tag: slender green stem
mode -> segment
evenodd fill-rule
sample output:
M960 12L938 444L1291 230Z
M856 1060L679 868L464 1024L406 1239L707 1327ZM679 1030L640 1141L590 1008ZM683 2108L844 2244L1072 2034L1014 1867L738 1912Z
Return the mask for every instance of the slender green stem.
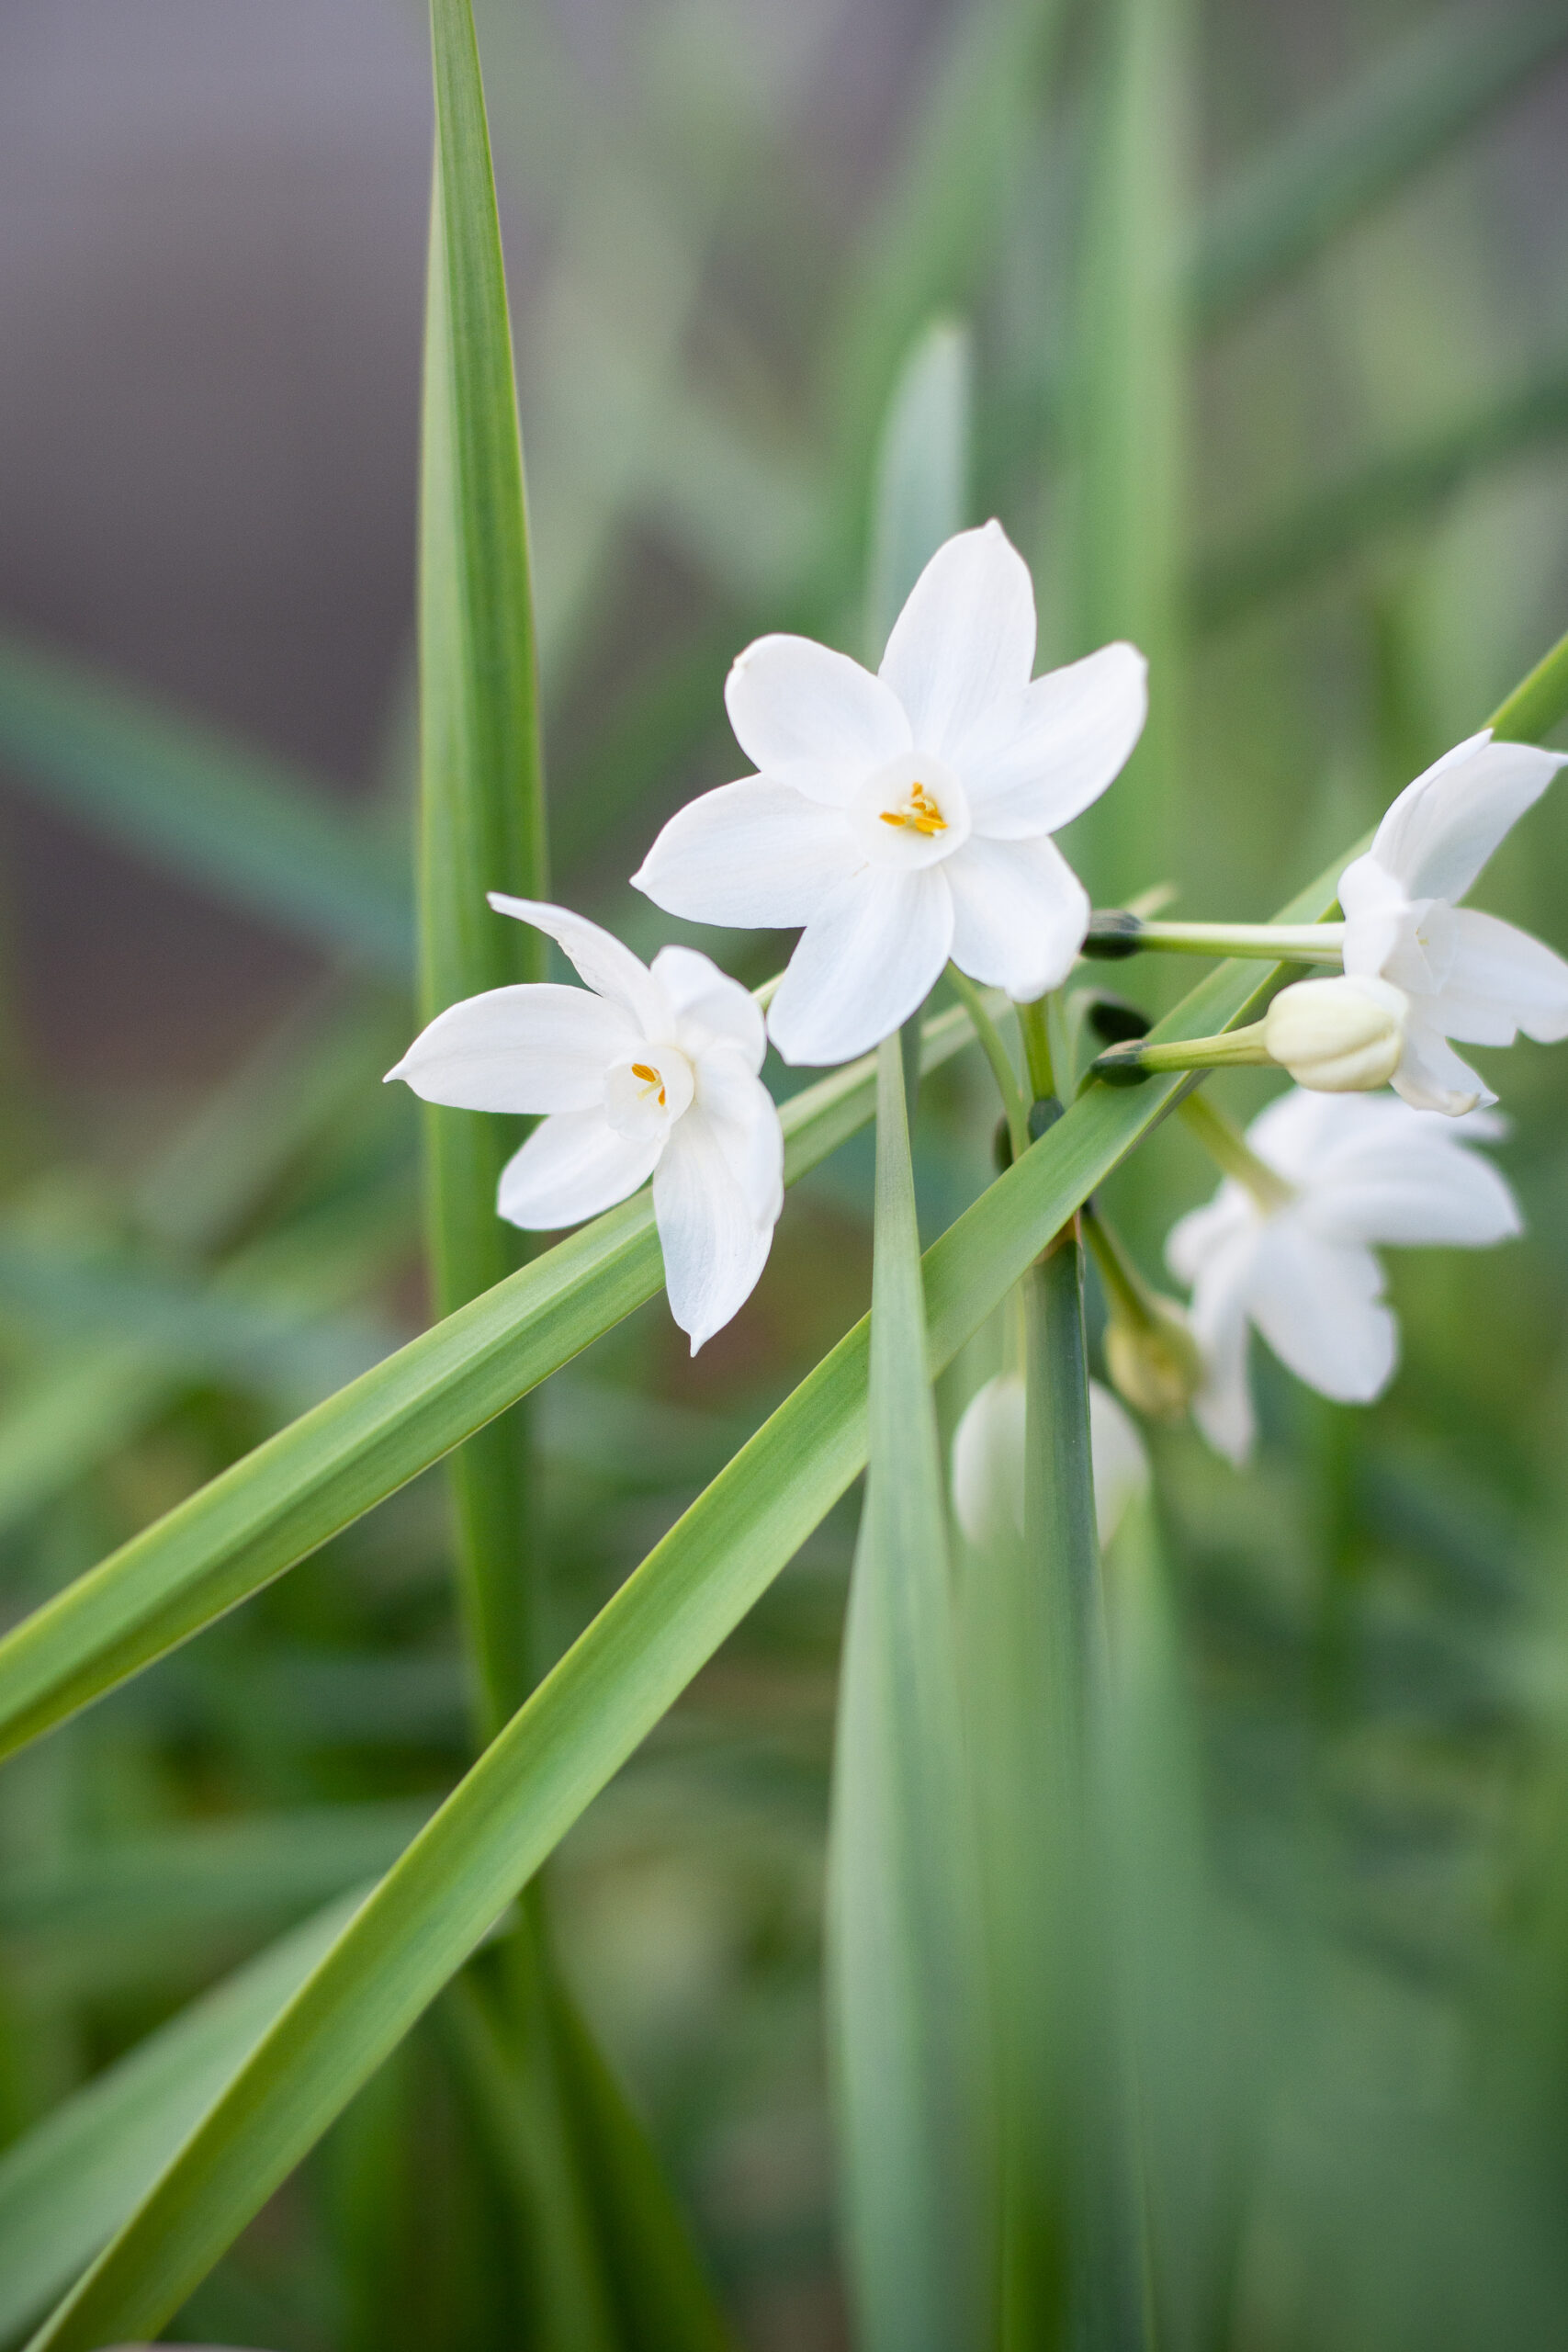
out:
M949 981L969 1013L998 1088L1015 1160L1029 1148L1026 1102L1003 1039L986 1005L984 991L951 962L946 969Z
M1266 1023L1259 1022L1206 1038L1149 1043L1138 1040L1106 1048L1091 1067L1096 1073L1103 1077L1181 1071L1196 1069L1267 1066L1273 1060L1264 1042Z
M1243 1184L1270 1215L1288 1204L1293 1196L1293 1189L1282 1176L1253 1151L1239 1129L1203 1095L1195 1091L1184 1098L1179 1107L1185 1120L1222 1170Z
M1159 1321L1154 1293L1093 1198L1084 1204L1081 1215L1083 1238L1095 1260L1116 1317L1145 1331L1158 1329Z
M1083 949L1087 956L1120 956L1140 952L1154 951L1229 958L1241 957L1340 966L1345 928L1343 922L1309 925L1247 924L1145 921L1129 910L1096 910Z
M1016 1011L1024 1049L1027 1072L1035 1101L1047 1100L1055 1094L1053 1060L1049 1035L1046 1000L1043 998L1031 1002L1017 1004Z

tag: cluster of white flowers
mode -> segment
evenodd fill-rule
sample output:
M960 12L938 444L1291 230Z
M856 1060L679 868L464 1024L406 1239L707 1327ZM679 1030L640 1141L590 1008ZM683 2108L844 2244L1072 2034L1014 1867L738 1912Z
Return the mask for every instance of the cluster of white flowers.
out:
M769 635L738 657L725 690L732 729L756 772L694 800L665 825L632 881L667 913L714 924L801 929L768 1012L700 953L667 945L648 967L601 928L558 907L492 895L491 905L553 937L587 985L510 987L454 1005L432 1021L391 1073L434 1103L543 1116L501 1178L498 1213L526 1229L560 1229L623 1201L650 1178L671 1311L696 1349L739 1310L764 1267L784 1194L781 1125L760 1074L768 1036L787 1063L831 1066L870 1049L917 1012L946 965L1026 1004L1061 985L1085 945L1089 899L1051 837L1104 792L1135 747L1146 712L1145 663L1122 643L1034 680L1035 605L1028 570L995 521L950 539L928 563L893 628L877 674L805 638ZM1564 758L1480 735L1461 744L1404 791L1339 885L1343 923L1312 934L1343 972L1284 989L1254 1031L1192 1049L1194 1059L1271 1059L1313 1091L1287 1094L1235 1144L1245 1168L1169 1236L1171 1270L1189 1283L1203 1372L1192 1408L1209 1440L1238 1462L1253 1441L1245 1349L1253 1326L1299 1376L1336 1398L1367 1400L1391 1377L1398 1344L1374 1243L1492 1243L1519 1230L1508 1187L1470 1146L1498 1131L1475 1106L1495 1100L1450 1045L1568 1037L1568 963L1511 926L1457 904L1513 821L1540 797ZM961 1521L981 1525L980 1489L1011 1494L1021 1398L1004 1378L976 1397L960 1432L954 1490ZM1142 1451L1119 1406L1096 1392L1095 1446L1124 1465ZM1404 1102L1365 1100L1365 1090L1391 1083Z

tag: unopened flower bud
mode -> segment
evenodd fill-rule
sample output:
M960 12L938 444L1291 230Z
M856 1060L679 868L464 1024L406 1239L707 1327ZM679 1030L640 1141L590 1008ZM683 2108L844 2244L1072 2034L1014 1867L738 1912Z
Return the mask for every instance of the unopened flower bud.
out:
M1106 1365L1115 1388L1134 1408L1153 1419L1176 1419L1185 1412L1202 1378L1201 1357L1184 1309L1175 1301L1156 1295L1150 1302L1153 1319L1136 1322L1112 1314L1104 1337Z
M1305 1089L1333 1092L1368 1091L1386 1085L1398 1068L1404 1052L1408 1000L1401 989L1382 979L1346 976L1300 982L1283 989L1270 1006L1263 1023L1263 1042L1269 1057Z
M1022 1537L1025 1508L1027 1406L1024 1381L1015 1374L1003 1373L985 1384L969 1403L954 1432L952 1455L952 1493L954 1514L967 1541L981 1549ZM1149 1485L1149 1463L1137 1430L1114 1397L1093 1380L1089 1383L1090 1450L1099 1541L1102 1548L1110 1544L1129 1504Z

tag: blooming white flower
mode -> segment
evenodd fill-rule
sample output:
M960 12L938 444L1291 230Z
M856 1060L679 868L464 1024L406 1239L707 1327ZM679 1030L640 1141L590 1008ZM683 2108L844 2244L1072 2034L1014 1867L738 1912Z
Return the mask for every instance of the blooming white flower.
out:
M1291 1091L1269 1106L1247 1132L1251 1151L1279 1181L1272 1193L1263 1174L1256 1191L1228 1176L1213 1201L1179 1220L1167 1240L1170 1271L1193 1287L1192 1324L1205 1360L1205 1380L1193 1402L1194 1416L1211 1444L1238 1464L1249 1455L1256 1432L1246 1364L1249 1323L1298 1378L1339 1402L1370 1402L1385 1388L1397 1361L1398 1331L1372 1244L1487 1246L1522 1230L1517 1204L1502 1175L1469 1146L1501 1133L1500 1123L1483 1112L1471 1114L1458 1131L1448 1119L1388 1099Z
M1145 662L1132 645L1115 644L1031 683L1037 624L1029 571L996 521L953 537L928 562L893 628L876 677L845 656L797 636L764 636L738 657L726 685L727 708L737 738L759 773L696 798L665 825L633 882L668 911L705 922L805 930L768 1014L773 1041L789 1063L835 1064L871 1047L917 1011L950 956L971 978L1031 1001L1064 979L1085 937L1089 898L1049 836L1097 798L1123 765L1140 733L1146 707Z
M699 952L667 945L649 967L601 927L559 907L490 893L491 907L543 930L562 947L588 989L552 984L507 986L457 1003L434 1018L391 1072L430 1102L491 1112L547 1114L502 1172L498 1213L522 1228L548 1230L574 1225L617 1204L651 1177L671 1310L696 1350L734 1316L757 1283L783 1203L783 1136L776 1108L758 1076L766 1048L761 1013L750 995Z
M1296 983L1282 989L1269 1006L1262 1023L1262 1041L1269 1057L1305 1088L1330 1093L1380 1089L1393 1079L1404 1051L1410 1001L1402 990L1384 980L1346 975Z
M980 1548L1004 1536L1021 1537L1024 1524L1026 1446L1026 1388L1020 1374L1003 1372L984 1384L968 1404L953 1434L951 1466L953 1512L967 1541ZM1091 1459L1099 1543L1108 1548L1132 1500L1148 1487L1149 1465L1143 1442L1130 1417L1116 1397L1092 1378L1089 1383Z
M1337 893L1345 918L1344 970L1348 975L1391 980L1410 999L1404 1052L1391 1082L1410 1105L1456 1115L1496 1099L1447 1041L1509 1046L1520 1029L1541 1043L1568 1037L1568 962L1506 922L1457 905L1513 823L1540 797L1568 755L1493 740L1489 729L1459 744L1405 788L1386 812L1369 852L1347 867Z

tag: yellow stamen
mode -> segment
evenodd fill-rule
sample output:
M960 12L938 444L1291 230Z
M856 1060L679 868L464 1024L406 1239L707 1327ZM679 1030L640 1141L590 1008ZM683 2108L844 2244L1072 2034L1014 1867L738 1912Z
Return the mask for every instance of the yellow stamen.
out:
M922 783L917 780L912 786L908 797L900 809L880 812L880 820L893 826L914 831L927 838L947 830L947 823L935 801L928 795Z
M657 1070L643 1063L634 1063L631 1067L633 1075L645 1082L644 1092L651 1091L657 1087L659 1106L667 1108L667 1095L665 1088Z

